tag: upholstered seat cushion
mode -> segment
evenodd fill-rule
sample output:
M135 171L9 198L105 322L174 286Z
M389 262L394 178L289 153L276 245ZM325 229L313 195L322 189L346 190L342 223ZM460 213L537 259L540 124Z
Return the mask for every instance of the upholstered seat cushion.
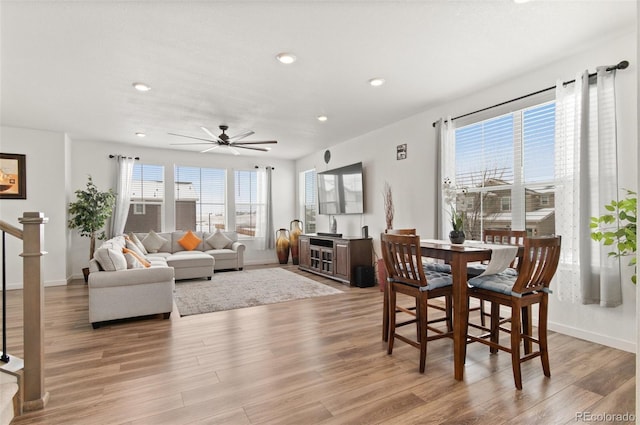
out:
M233 250L229 249L213 249L215 250L211 250L205 251L205 253L214 257L218 260L232 260L237 258L237 252Z
M434 289L452 285L452 275L449 273L442 272L430 270L424 270L427 283L426 290L432 290Z
M179 268L186 268L208 266L213 270L214 262L214 257L198 251L180 251L167 258L167 263L170 267Z
M467 275L470 277L475 277L481 275L487 268L487 264L471 264L467 266ZM502 272L507 275L514 276L518 276L518 271L514 268L509 267Z
M498 274L474 277L467 282L473 287L480 288L508 295L512 295L512 288L518 276L507 272L503 272Z

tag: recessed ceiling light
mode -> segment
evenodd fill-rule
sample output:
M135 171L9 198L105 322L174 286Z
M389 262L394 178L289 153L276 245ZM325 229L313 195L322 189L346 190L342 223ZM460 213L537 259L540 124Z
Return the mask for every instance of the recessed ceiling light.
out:
M151 87L148 85L144 83L138 82L134 83L133 82L133 87L137 90L141 92L145 92L151 90Z
M514 3L519 4L527 3L531 1L532 0L513 0Z
M290 53L281 53L277 55L276 54L276 59L280 62L284 64L290 64L294 63L297 59L295 55Z
M318 117L317 115L317 120L323 122L324 122L328 120L328 117L325 115L319 115Z
M368 81L370 85L374 87L378 87L384 84L385 82L386 81L382 78L373 78Z
M137 137L142 138L146 137L146 134L142 132L136 132L135 134Z

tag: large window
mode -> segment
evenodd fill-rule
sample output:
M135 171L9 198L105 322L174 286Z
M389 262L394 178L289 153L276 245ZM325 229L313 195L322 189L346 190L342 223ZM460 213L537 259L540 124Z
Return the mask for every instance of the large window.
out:
M125 228L125 232L149 232L151 229L159 233L162 229L162 222L164 202L164 167L159 165L135 163L133 170L131 203Z
M555 103L551 102L518 111L512 113L458 128L455 133L456 186L461 189L457 202L457 208L466 209L466 230L473 239L480 239L484 228L504 228L525 229L532 235L554 234L555 225L554 202L554 151Z
M226 171L222 169L217 169L175 166L175 230L192 230L213 232L217 229L226 229L227 222L225 213L226 183Z
M304 231L306 233L316 233L316 198L317 194L316 183L317 180L316 171L312 169L301 173L300 181L302 190L301 193L303 217Z
M235 221L236 231L240 238L245 237L256 237L257 217L259 207L258 200L258 171L243 171L237 170L234 175L235 179L234 184L235 208Z

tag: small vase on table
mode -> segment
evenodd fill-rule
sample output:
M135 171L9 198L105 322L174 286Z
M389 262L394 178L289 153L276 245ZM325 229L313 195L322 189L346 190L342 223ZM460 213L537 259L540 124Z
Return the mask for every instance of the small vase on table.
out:
M465 239L465 235L464 231L460 230L452 230L449 234L449 238L452 244L460 244L464 243Z

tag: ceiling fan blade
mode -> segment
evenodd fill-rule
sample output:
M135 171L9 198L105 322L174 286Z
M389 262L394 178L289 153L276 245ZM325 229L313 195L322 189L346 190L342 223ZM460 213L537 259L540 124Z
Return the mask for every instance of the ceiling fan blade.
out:
M217 143L217 140L212 140L196 137L184 135L173 133L169 133L167 134L171 135L188 138L199 140L202 140L211 143Z
M171 143L170 145L182 146L191 145L207 145L216 144L216 142L198 142L194 143Z
M225 143L225 141L218 136L215 135L209 130L205 127L201 125L201 129L206 132L206 133L216 141L219 143Z
M242 133L241 133L231 137L229 137L229 140L234 140L243 138L254 134L254 131L249 130Z
M211 147L201 151L200 153L205 153L218 148L220 145L217 144Z
M279 143L276 141L254 141L250 142L233 142L232 145L243 145L262 144L274 144Z
M270 148L266 148L254 147L239 145L234 144L233 146L237 147L235 148L240 148L253 150L265 152L270 151Z
M229 145L227 145L228 149L231 150L234 155L240 155L240 152L238 151L234 148Z

